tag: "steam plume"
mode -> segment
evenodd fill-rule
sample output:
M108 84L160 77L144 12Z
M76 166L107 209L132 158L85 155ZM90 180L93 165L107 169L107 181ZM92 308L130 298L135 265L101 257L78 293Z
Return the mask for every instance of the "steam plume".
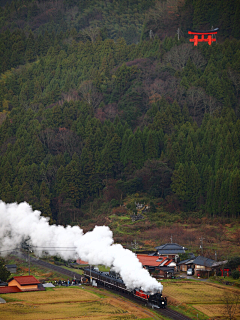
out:
M112 232L107 226L96 226L93 231L83 234L83 231L77 226L67 226L65 229L63 226L49 225L48 218L40 216L40 211L33 211L30 205L25 202L18 204L6 204L0 200L0 254L7 250L12 250L21 245L22 241L29 239L28 243L33 247L43 248L34 252L40 256L43 252L47 252L52 255L57 255L65 259L73 259L80 258L88 262L93 265L98 264L102 264L109 267L113 267L115 271L120 274L124 282L129 289L140 288L146 291L155 291L162 290L162 285L149 275L148 271L144 269L133 252L124 248L119 244L114 244ZM74 250L61 251L60 247L67 247L74 248Z

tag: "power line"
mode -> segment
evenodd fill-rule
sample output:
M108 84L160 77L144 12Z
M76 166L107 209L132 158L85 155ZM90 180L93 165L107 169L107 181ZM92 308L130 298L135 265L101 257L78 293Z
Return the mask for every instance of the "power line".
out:
M0 251L0 253L5 252L11 252L15 250L19 250L16 248L15 249L9 250L4 250Z
M31 246L30 244L29 248L35 251L45 250L49 250L50 248L50 251L58 250L59 251L76 251L76 248L74 247L47 247ZM7 250L1 250L0 253L7 252L11 252L15 250L19 250L22 248L13 248L15 249Z

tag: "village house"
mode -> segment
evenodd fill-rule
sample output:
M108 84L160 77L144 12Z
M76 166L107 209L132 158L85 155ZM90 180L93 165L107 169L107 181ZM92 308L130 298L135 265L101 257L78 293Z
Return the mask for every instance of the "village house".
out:
M39 291L44 290L43 286L42 285L35 277L30 275L31 276L20 276L12 277L8 282L7 286L4 286L0 287L0 293L13 293L18 292L35 291Z
M194 269L194 265L193 262L195 258L194 256L194 258L190 258L179 262L177 265L177 270L181 272L181 271L184 272L188 272L186 271L190 268Z
M142 254L137 254L137 257L139 261L140 261L144 268L148 270L150 274L157 278L171 278L175 272L176 264L173 260L166 257L150 256L152 255Z
M185 253L185 250L187 250L187 248L183 247L182 246L175 243L168 243L157 247L155 247L156 251L154 254L155 255L164 256L168 258L173 259L176 263L179 256L179 255Z
M10 265L5 265L5 266L9 272L15 274L17 271L17 265L15 264L8 264Z
M201 256L197 256L199 257L192 258L182 261L178 263L178 271L188 272L187 271L189 268L193 269L193 275L202 277L203 276L208 276L217 272L223 265L227 263L227 261L218 261L220 262Z
M219 262L205 257L199 256L193 261L194 269L194 273L197 277L198 275L200 276L206 274L209 276L211 272L214 273L218 270L225 264L227 263L227 259L226 261L219 261Z

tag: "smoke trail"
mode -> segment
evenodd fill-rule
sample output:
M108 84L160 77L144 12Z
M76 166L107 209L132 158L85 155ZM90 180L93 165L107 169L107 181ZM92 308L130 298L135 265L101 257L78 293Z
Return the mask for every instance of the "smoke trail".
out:
M140 288L146 291L155 291L162 290L162 285L149 275L148 271L144 269L134 253L129 250L125 249L119 244L114 244L112 232L107 226L96 226L93 231L83 234L83 231L77 226L72 227L68 225L65 229L63 226L49 225L48 218L40 216L40 211L33 211L30 205L25 202L18 204L6 204L0 200L0 251L8 250L12 250L20 245L25 239L29 239L28 243L32 246L34 251L34 246L42 248L42 251L38 249L35 253L41 256L43 252L47 252L52 255L57 255L65 259L73 259L80 258L88 262L93 265L98 264L102 264L109 267L113 267L115 271L120 274L124 282L129 289ZM72 247L76 250L71 250L62 251L59 247Z

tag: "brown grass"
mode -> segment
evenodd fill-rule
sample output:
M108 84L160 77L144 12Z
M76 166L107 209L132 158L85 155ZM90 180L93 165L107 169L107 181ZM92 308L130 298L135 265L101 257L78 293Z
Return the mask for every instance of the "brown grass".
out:
M197 305L192 305L194 308L202 312L208 316L211 317L222 317L225 313L226 312L225 307L223 304L199 304ZM235 315L236 320L237 319L240 319L240 308Z
M225 319L224 314L226 307L223 302L223 297L225 292L234 293L234 295L240 295L240 289L228 287L221 285L198 281L181 281L175 282L163 282L163 292L168 298L168 304L174 306L185 305L190 305L197 310L198 310L210 317L221 317L221 319ZM240 319L240 310L236 315L236 319Z
M227 290L236 292L236 294L240 294L240 290L237 289L227 288L224 286L211 284L206 282L196 281L186 281L182 282L173 282L169 283L163 282L164 290L164 295L168 296L173 299L178 301L179 303L194 304L203 304L207 303L216 304L221 303L224 292Z
M104 292L97 289L94 290L99 294L97 295L85 289L77 288L55 288L54 290L43 292L30 292L4 295L5 298L11 299L19 299L19 301L9 302L5 304L0 304L0 319L8 320L12 319L16 320L49 319L101 319L105 320L109 319L137 319L146 318L149 316L149 312L145 312L142 308L137 307L131 303L126 302L122 300L108 295L104 295Z

